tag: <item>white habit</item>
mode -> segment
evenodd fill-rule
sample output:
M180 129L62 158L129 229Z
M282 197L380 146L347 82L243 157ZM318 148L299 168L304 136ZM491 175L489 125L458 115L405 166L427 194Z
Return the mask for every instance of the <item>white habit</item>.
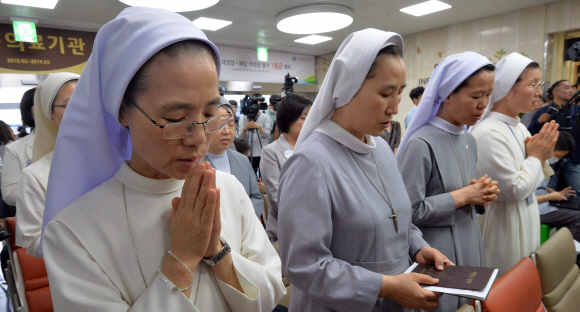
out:
M27 249L27 253L38 258L43 258L39 252L46 193L49 175L58 129L51 121L52 108L61 87L66 83L78 80L78 74L60 72L47 75L46 79L36 90L34 96L34 107L36 130L32 152L32 160L33 164L23 170L20 176L19 189L17 194L16 229L15 239L17 245Z
M498 186L501 191L497 199L488 206L484 215L480 216L480 222L485 250L487 266L498 268L500 276L504 274L522 258L527 257L540 245L540 222L538 205L534 192L541 182L554 173L547 163L543 168L540 160L535 157L526 157L524 140L531 135L523 124L519 120L497 112L489 112L472 133L476 139L478 147L477 176L487 174L494 180L498 181Z
M17 199L17 207L21 207L16 212L16 235L15 239L16 245L27 248L27 253L38 258L42 258L39 252L41 232L45 201L51 162L53 157L53 152L50 152L22 171L20 183L23 187L19 187Z
M34 140L35 132L33 132L19 140L9 144L5 148L4 158L2 160L3 167L2 168L2 177L1 184L2 196L4 200L8 205L15 206L17 196L21 171L32 163L32 149Z
M280 260L255 214L254 209L242 185L233 176L216 171L216 186L221 189L221 234L232 248L231 252L238 279L243 289L243 294L215 277L211 268L201 262L198 267L189 300L179 291L174 292L168 283L164 282L158 273L170 247L170 237L167 222L171 209L171 198L179 197L184 181L175 179L157 180L145 178L134 171L124 162L115 176L83 196L56 216L48 225L44 233L43 244L44 257L50 281L51 293L55 311L103 312L108 311L203 311L211 312L232 311L257 311L270 312L286 292L282 281ZM123 200L122 182L125 186L127 209L139 258L147 285L145 285L134 253Z

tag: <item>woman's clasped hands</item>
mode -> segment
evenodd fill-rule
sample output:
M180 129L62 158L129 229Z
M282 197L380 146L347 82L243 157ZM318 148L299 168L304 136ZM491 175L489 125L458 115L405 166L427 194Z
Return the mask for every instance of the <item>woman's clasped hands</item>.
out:
M493 201L497 199L497 195L501 192L498 187L498 182L493 180L486 174L478 179L470 181L470 185L455 191L451 192L456 204L455 207L457 209L465 206L466 205L480 205L487 206Z
M191 271L195 270L203 258L210 258L216 255L223 247L220 240L221 225L220 216L220 190L216 186L216 170L210 167L209 162L200 162L190 169L186 177L182 190L181 197L177 197L172 200L172 209L168 221L169 230L171 239L171 250ZM191 274L183 274L186 269L173 256L168 256L162 268L162 272L179 288L185 288L193 282Z

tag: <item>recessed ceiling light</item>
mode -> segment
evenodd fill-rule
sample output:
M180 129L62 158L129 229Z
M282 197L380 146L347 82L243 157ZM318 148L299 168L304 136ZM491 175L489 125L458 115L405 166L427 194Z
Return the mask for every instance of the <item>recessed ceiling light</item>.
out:
M338 5L306 5L285 11L279 14L276 19L277 27L280 31L293 34L308 34L323 33L333 31L347 27L353 22L353 11L349 8Z
M214 31L222 28L231 24L233 22L222 20L209 18L201 17L193 21L193 24L197 27L204 30Z
M294 40L295 42L307 44L312 44L310 45L316 44L327 41L332 40L332 39L333 38L324 36L316 35L311 35L305 37Z
M219 2L219 0L118 0L121 2L130 6L137 6L155 8L163 9L174 12L185 12L201 10L212 6Z
M429 14L443 10L451 8L452 6L443 2L435 0L428 1L411 6L401 9L399 11L412 15L417 16L421 16Z
M59 0L1 0L0 3L17 5L24 6L41 8L50 9L54 9L58 1Z

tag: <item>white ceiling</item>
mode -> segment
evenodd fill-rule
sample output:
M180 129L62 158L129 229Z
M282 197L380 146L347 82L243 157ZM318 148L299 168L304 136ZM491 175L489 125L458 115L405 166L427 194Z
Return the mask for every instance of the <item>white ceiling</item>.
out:
M371 27L400 33L406 35L497 14L557 1L556 0L442 0L454 7L422 17L416 17L400 12L399 9L425 1L426 0L324 0L320 1L304 0L221 0L217 5L200 11L181 13L192 21L201 16L232 21L231 25L216 31L206 31L206 35L217 45L252 48L261 45L269 46L271 51L289 52L310 55L320 55L336 51L344 38L355 31ZM9 22L10 17L26 17L38 19L38 26L96 31L104 24L112 19L127 6L116 0L60 0L54 10L34 8L4 4L0 4L0 22ZM324 34L334 39L329 41L315 45L295 43L294 40L304 36L283 33L276 29L275 17L283 11L295 7L313 3L326 4L341 4L354 10L354 21L348 28Z

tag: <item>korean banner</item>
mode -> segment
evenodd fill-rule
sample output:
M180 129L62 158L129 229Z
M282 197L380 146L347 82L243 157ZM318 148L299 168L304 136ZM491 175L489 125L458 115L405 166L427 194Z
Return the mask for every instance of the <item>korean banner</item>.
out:
M268 61L258 61L256 49L244 49L218 46L221 58L221 64L220 81L246 81L268 83L284 83L284 76L289 73L299 79L298 83L305 84L315 84L315 80L314 56L310 56L268 51Z
M47 74L51 72L62 71L66 71L81 74L87 60L91 52L96 33L48 28L38 27L37 30L38 43L16 42L12 24L0 24L0 73L24 73Z

